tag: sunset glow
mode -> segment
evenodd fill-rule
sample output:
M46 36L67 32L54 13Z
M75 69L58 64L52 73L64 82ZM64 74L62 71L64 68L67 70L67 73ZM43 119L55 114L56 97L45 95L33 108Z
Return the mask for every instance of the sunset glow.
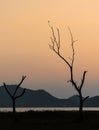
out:
M99 95L99 78L98 80L99 74L99 57L98 59L99 51L99 0L82 0L84 1L76 0L27 0L0 0L0 86L4 82L11 84L16 84L20 79L22 75L27 75L27 78L23 84L23 87L35 89L44 89L46 90L55 96L60 97L67 97L75 94L75 92L71 85L66 82L69 80L69 72L68 68L61 59L50 50L48 44L52 42L50 42L51 31L48 25L48 20L50 20L52 25L56 30L57 26L60 30L61 40L61 53L69 59L68 57L71 57L71 48L70 37L67 26L68 28L68 25L71 29L75 40L79 40L75 44L76 55L75 56L75 76L76 80L80 82L82 75L83 71L86 70L88 71L87 76L85 83L84 90L84 94L92 96L95 95Z

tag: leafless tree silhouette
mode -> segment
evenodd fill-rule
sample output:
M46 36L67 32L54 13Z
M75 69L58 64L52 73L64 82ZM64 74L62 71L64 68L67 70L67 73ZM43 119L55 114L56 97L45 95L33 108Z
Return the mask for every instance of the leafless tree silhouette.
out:
M60 42L61 44L60 37L60 32L58 28L57 29L57 36L56 38L55 32L53 26L50 25L50 21L48 21L48 23L52 33L52 35L50 39L51 39L51 43L53 44L49 44L50 49L54 51L59 57L60 58L66 63L69 68L70 72L70 78L69 82L71 82L76 91L77 91L79 99L80 102L79 107L80 121L83 121L83 105L86 99L88 99L89 96L83 97L82 93L82 89L85 81L87 71L84 71L82 77L80 85L78 85L74 78L74 74L73 70L74 68L75 52L74 43L78 40L74 40L72 33L69 27L68 28L70 35L71 39L72 55L70 59L72 61L68 61L68 59L64 58L65 57L61 55L60 50L61 46Z
M14 120L18 119L16 117L16 108L15 110L16 104L16 99L20 98L21 97L22 97L25 92L26 89L23 89L22 93L19 95L17 95L17 92L20 86L23 82L25 80L26 76L22 76L22 78L18 85L17 85L15 90L13 94L11 94L11 93L7 87L6 83L3 84L5 88L6 91L12 100L13 110L13 112Z

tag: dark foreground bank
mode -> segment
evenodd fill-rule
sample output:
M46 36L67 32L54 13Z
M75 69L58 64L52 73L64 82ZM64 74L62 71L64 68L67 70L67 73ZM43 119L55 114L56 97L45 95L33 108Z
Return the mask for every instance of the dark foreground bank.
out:
M84 116L85 120L83 123L80 123L78 117L79 117L78 112L74 111L76 112L57 111L51 112L52 111L40 112L36 112L31 111L27 112L18 112L16 116L17 116L18 121L16 123L13 119L13 115L12 112L5 113L1 112L0 115L0 130L99 130L99 112L84 112Z

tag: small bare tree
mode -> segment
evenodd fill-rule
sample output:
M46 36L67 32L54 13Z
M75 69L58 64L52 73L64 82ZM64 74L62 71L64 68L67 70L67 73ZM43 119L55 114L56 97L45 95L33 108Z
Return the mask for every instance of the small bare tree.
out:
M15 110L16 104L16 99L20 98L21 97L22 97L25 92L26 89L23 89L22 93L18 95L17 96L17 92L20 86L23 82L26 77L27 76L22 76L22 78L18 85L17 85L15 90L12 95L12 93L11 93L7 87L7 86L4 82L4 86L6 91L12 100L13 110L13 114L15 121L16 119L16 108Z
M70 72L70 78L69 82L71 82L76 91L77 91L79 99L80 102L79 107L80 121L83 121L83 105L86 99L88 99L89 96L85 97L83 97L82 92L83 85L86 77L85 78L87 71L84 71L82 77L80 85L78 85L74 78L74 71L73 73L74 65L75 56L75 52L74 43L78 40L74 40L73 37L72 33L69 27L68 28L71 38L72 55L71 59L70 57L71 61L71 62L67 60L69 59L63 58L65 57L61 55L60 50L61 45L60 42L61 44L60 39L60 32L58 28L57 29L57 36L56 38L55 32L53 26L51 26L49 20L48 23L51 30L52 34L51 39L50 37L52 45L51 44L49 45L50 49L54 51L59 57L60 58L66 63L69 68Z

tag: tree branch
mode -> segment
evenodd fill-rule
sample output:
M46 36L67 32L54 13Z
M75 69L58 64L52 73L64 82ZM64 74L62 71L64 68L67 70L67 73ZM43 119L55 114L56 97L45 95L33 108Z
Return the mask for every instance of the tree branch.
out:
M80 91L82 89L85 79L85 78L87 71L84 71L82 81L81 79Z
M60 33L58 27L57 30L58 36L57 49L58 53L61 53L59 52L60 50Z
M88 96L84 98L83 101L83 102L89 98L89 96Z
M72 33L70 28L68 27L69 32L71 37L71 41L72 53L72 61L71 66L73 67L75 55L75 51L74 44L77 40L74 41Z
M71 67L70 63L60 54L60 32L59 32L59 29L57 28L57 33L58 33L58 43L56 39L55 33L54 32L53 26L50 25L50 21L48 21L49 27L50 27L52 34L52 37L50 38L51 40L52 45L49 44L50 49L52 49L62 60L65 61L66 64L70 67ZM56 44L56 48L55 48L55 44ZM52 38L53 37L53 38Z
M77 86L76 82L73 81L75 80L70 80L70 81L78 93L79 93L79 88Z
M7 88L6 84L4 83L2 84L4 85L6 92L7 90L8 95L12 98L12 96L8 89Z
M23 91L20 95L16 96L15 95L15 99L20 98L22 95L23 97L24 92L25 94L26 89L23 89Z
M23 82L26 77L27 76L22 76L22 78L19 84L18 84L14 93L13 95L14 97L18 89Z

